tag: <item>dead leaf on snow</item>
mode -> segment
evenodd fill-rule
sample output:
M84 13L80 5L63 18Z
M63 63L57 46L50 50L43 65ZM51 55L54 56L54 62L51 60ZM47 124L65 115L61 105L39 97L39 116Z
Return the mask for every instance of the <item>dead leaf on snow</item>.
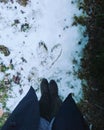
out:
M3 113L4 113L2 109L0 109L0 119L3 115Z

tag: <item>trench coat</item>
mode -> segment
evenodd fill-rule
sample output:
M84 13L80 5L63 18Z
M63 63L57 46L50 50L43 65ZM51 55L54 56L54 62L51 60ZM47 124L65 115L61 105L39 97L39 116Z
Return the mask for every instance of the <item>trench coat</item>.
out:
M35 90L31 87L27 94L26 95L20 102L9 117L2 128L0 129L3 130L38 130L40 116L39 109L39 105L36 94L35 95Z
M43 127L48 126L44 124L47 122L41 120L40 122L40 120L39 103L37 99L37 97L35 93L35 90L31 87L29 91L26 95L20 102L10 116L5 123L1 130L50 130L51 127L51 129L52 130L89 130L89 128L84 119L82 114L78 108L70 93L68 96L62 104L62 105L59 110L54 119L53 122L50 127L42 128ZM39 126L40 125L42 126Z

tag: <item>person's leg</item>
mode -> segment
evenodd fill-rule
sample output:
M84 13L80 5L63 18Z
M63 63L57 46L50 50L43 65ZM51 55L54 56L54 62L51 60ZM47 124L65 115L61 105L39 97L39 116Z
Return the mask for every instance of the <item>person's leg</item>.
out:
M58 87L56 82L54 81L56 80L51 80L49 84L49 88L51 100L51 113L50 118L51 120L54 116L55 118L56 113L57 113L62 103L62 101L59 96L58 93Z
M59 98L58 91L58 87L55 81L53 80L52 79L48 85L48 83L47 79L43 78L41 84L40 83L41 95L42 95L39 102L40 112L40 116L44 118L49 121L51 121L51 119L55 116L59 109L62 103L61 99Z
M84 120L82 115L77 106L75 103L75 102L72 97L71 94L69 94L65 101L63 103L59 111L56 116L52 126L52 130L89 130L89 129Z
M51 103L49 89L49 85L47 79L43 78L45 79L42 79L42 81L40 85L41 93L41 97L39 103L40 111L40 115L43 119L44 118L49 121L50 119L50 105Z
M11 114L7 120L4 125L1 129L2 130L38 130L39 123L40 117L39 110L39 106L36 94L35 95L35 90L31 87L27 94L26 95L20 102Z

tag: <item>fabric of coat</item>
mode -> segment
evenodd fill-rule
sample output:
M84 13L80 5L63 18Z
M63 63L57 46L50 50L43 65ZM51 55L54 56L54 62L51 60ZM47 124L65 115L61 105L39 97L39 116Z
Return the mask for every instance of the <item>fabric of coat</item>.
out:
M62 104L62 105L59 110L54 119L50 123L44 119L40 118L39 105L39 101L38 103L37 97L35 93L35 90L31 87L29 91L26 95L20 102L18 105L9 117L4 125L1 129L2 130L89 130L89 129L83 117L71 95L72 94L69 94L65 101Z
M39 109L39 105L36 94L35 95L35 90L31 87L29 91L26 95L20 102L9 117L2 128L0 129L3 130L38 130L39 123L40 117Z
M89 130L89 128L85 122L85 121L75 102L72 97L71 94L69 94L65 101L63 103L59 111L56 116L52 126L52 130Z

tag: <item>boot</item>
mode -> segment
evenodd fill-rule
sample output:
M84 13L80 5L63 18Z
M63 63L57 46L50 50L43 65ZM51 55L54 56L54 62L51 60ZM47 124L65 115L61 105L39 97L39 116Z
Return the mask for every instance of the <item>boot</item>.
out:
M49 86L47 79L43 79L40 85L41 93L41 97L39 102L40 110L40 116L44 118L49 121L50 119L50 99Z
M54 116L55 118L55 116L59 109L62 103L62 101L59 96L58 93L58 87L55 81L53 80L51 80L49 84L49 88L51 100L51 111L50 118L51 120Z

